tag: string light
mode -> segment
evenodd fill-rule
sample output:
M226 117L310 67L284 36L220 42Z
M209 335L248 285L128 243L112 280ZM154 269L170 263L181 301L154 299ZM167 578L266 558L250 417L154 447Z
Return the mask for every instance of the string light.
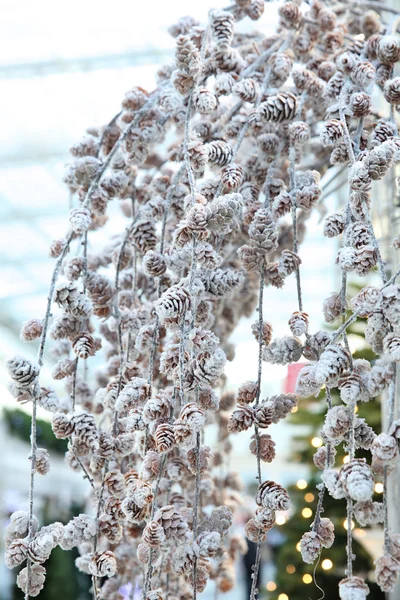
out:
M272 581L269 581L266 585L267 592L268 591L275 591L277 587L276 583Z
M287 520L285 516L281 515L279 515L276 517L276 521L275 521L277 525L283 525L285 524Z
M306 480L302 479L299 479L296 484L298 488L298 489L302 490L306 488L308 484Z
M321 564L322 569L326 570L330 570L333 566L333 562L329 559L324 559Z
M343 523L343 527L347 530L348 530L348 526L347 519L345 519ZM351 521L351 529L353 530L355 525L354 521Z
M299 541L296 545L296 549L299 553L300 551L300 543Z
M313 514L311 509L307 507L302 510L302 516L305 518L310 518L312 515Z
M291 413L296 413L298 410L298 406L294 406L291 410Z
M311 444L314 448L318 448L322 446L323 444L323 443L322 439L318 437L314 437L311 441Z
M305 584L310 584L312 581L312 576L309 574L305 574L302 579Z
M348 455L344 456L343 461L344 464L349 463L350 459L350 457L351 456Z
M296 569L294 565L290 564L286 566L286 571L288 574L292 574L295 573Z
M315 498L314 494L313 494L310 492L306 494L305 495L304 497L306 502L313 502Z
M282 593L278 596L278 600L289 600L289 598L286 593Z
M384 488L383 483L377 482L374 487L374 491L379 494L383 493Z

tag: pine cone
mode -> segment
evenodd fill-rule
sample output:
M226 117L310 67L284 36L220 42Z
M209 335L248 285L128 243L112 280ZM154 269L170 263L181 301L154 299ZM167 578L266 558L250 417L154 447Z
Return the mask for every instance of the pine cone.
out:
M175 441L174 433L174 429L172 425L165 423L161 423L157 428L154 435L157 450L161 453L165 453L170 451L174 445Z
M49 472L50 468L50 458L49 454L47 450L42 448L37 448L36 452L35 471L41 475L45 475Z
M75 234L81 235L87 231L90 225L91 218L91 214L89 210L85 208L79 207L81 208L72 209L70 212L69 218L72 229Z
M329 238L332 238L337 236L343 232L345 227L346 218L344 212L338 212L333 214L326 217L324 224L324 235Z
M372 428L366 423L365 419L356 417L354 425L354 440L356 448L361 448L366 450L370 450L376 437L376 435ZM347 435L347 440L349 437Z
M329 518L321 518L318 525L317 529L317 533L320 537L321 545L325 548L330 548L333 544L335 538L334 531L334 526L332 522Z
M272 422L274 415L274 404L270 400L262 402L254 407L253 414L253 419L255 424L260 428L267 428Z
M278 423L282 419L284 419L292 410L297 405L298 401L296 394L279 394L281 395L271 397L269 401L273 403L273 408L272 423Z
M234 35L234 17L232 13L222 10L216 10L211 13L211 31L214 39L219 48L223 49L230 46L232 43Z
M275 447L275 443L269 434L262 434L258 436L258 453L261 460L268 463L272 462L274 459L276 454ZM257 440L254 434L251 439L250 446L250 452L255 456L257 456Z
M330 344L324 351L316 365L315 374L315 380L321 384L328 383L332 385L348 366L349 362L349 356L347 351L339 345L334 344Z
M301 356L302 350L302 344L296 337L288 337L276 338L269 346L264 348L263 353L263 360L272 364L280 364L285 365L293 362L297 362Z
M83 293L78 291L75 283L71 282L65 283L61 281L57 283L54 298L55 302L67 312L79 318L86 318L90 317L92 310L91 304L87 297Z
M236 287L242 283L243 279L242 275L239 272L232 270L215 269L214 271L207 275L202 280L205 287L205 292L214 297L222 297L233 291Z
M164 530L162 526L159 522L155 521L150 521L146 526L143 531L142 538L144 542L148 544L151 548L155 548L160 546L164 543L165 539L165 535Z
M339 595L341 600L366 600L367 596L369 593L369 589L365 582L361 578L356 576L352 576L341 580L339 583Z
M373 441L371 451L373 457L381 461L386 462L391 462L397 456L398 452L398 447L396 439L390 435L384 433L380 433Z
M335 458L337 453L336 449L328 445L326 446L321 446L315 453L313 457L313 461L316 467L322 471L326 469L330 469L334 466Z
M308 314L304 312L295 311L292 315L288 322L291 332L294 336L298 337L306 333L308 328Z
M24 341L28 341L26 342L32 341L41 337L43 327L41 319L30 319L24 323L21 331L20 338Z
M248 429L252 426L254 417L253 408L249 406L245 405L238 405L237 409L234 411L230 417L227 428L229 432L234 433L244 431Z
M243 170L241 166L235 163L231 163L222 169L222 174L221 178L224 186L226 188L230 191L233 191L240 187L243 182L244 175L243 174Z
M20 565L26 560L28 551L28 544L27 539L22 538L18 538L10 542L7 548L5 554L5 564L8 569L12 569Z
M76 355L81 359L86 360L89 356L93 356L98 348L97 340L96 340L88 333L80 333L73 339L72 344L73 349Z
M91 574L97 577L112 577L116 574L117 570L117 564L116 559L114 553L108 550L104 552L98 552L92 555L89 563L89 570Z
M171 539L183 541L186 537L188 532L188 525L183 519L180 513L171 505L167 505L157 510L153 520L160 524L164 531L167 540Z
M396 584L399 570L400 570L400 563L394 558L388 554L381 557L375 561L376 568L375 569L375 578L376 582L383 592L389 592L393 590Z
M148 513L149 506L147 505L139 507L129 496L122 501L121 506L121 510L128 522L133 523L140 523L144 520Z
M270 121L276 123L291 120L294 118L297 110L297 99L295 95L289 92L281 92L274 96L269 96L265 102L261 103L258 109L258 113L264 121Z
M208 162L212 164L217 166L224 167L231 162L233 154L232 147L226 142L222 140L215 140L205 145L205 149L207 153Z
M26 359L20 356L14 356L14 357L7 359L5 363L11 378L20 389L25 390L29 389L36 380L38 375L38 367Z
M304 533L300 541L300 551L304 562L309 564L313 564L318 557L321 551L322 547L321 539L317 532L311 531Z
M384 516L383 504L378 502L373 502L372 500L368 500L364 502L357 502L354 506L354 515L359 524L363 527L367 525L371 525L383 522Z
M244 78L239 81L233 86L232 90L233 94L237 96L242 100L246 102L254 103L258 97L260 89L259 85L255 79L249 78Z
M98 433L96 424L93 416L88 413L83 412L74 414L72 418L72 422L74 429L75 438L77 438L82 444L86 445L91 448L93 448L97 442L98 437Z
M349 411L350 410L342 406L337 406L332 408L327 412L324 425L322 430L327 439L333 443L342 441L342 440L349 430L351 423L351 416Z
M290 0L279 6L278 12L280 20L285 27L290 28L296 28L299 23L301 19L301 14L298 5Z
M269 345L272 339L272 326L269 322L265 322L262 324L261 335L261 342L265 345ZM259 322L257 321L251 325L251 329L252 333L257 341L259 341L260 334L259 331Z
M289 276L292 273L298 270L301 263L300 257L296 254L288 250L284 249L279 260L279 264L278 269L281 274L285 277Z
M368 168L363 161L356 161L352 166L349 171L349 183L352 190L364 192L368 192L371 187L371 177L369 173Z
M400 103L400 77L395 77L395 78L387 80L384 85L383 90L384 96L387 102L391 104L396 105Z
M237 253L239 257L243 264L244 269L249 272L260 271L262 270L266 262L265 253L263 249L254 247L248 245L244 245L239 248Z
M197 78L200 74L202 70L202 64L199 51L188 35L178 35L176 43L176 64L178 69L188 73L192 77Z
M153 250L149 250L145 255L143 259L143 265L145 269L148 274L154 277L160 277L165 273L166 269L166 261L163 255Z
M44 586L45 580L46 572L45 568L41 565L37 564L32 564L30 572L29 585L28 582L28 568L26 567L22 569L19 573L17 577L17 584L20 589L28 596L35 597L39 595Z
M289 508L290 502L289 496L286 490L278 484L272 481L265 481L259 485L256 497L256 503L260 506L274 510L286 510Z
M203 172L207 162L207 152L205 147L200 140L194 140L189 142L187 146L187 150L189 157L190 162L193 170L200 173ZM199 189L200 192L203 193L203 188ZM211 198L206 197L209 201Z
M209 230L220 234L229 233L235 225L242 206L242 196L237 193L232 193L216 198L212 203L207 206L208 211L207 216L206 225Z
M345 492L351 498L356 501L366 501L370 499L373 493L374 483L374 479L370 468L366 463L365 459L353 459L342 466L339 476Z
M185 313L191 309L192 299L189 290L184 286L180 284L176 284L165 291L159 300L156 302L155 309L162 322L168 321L177 322Z
M66 415L62 413L54 413L51 426L54 434L57 439L65 439L71 436L74 431L74 425L72 420Z
M344 130L343 123L339 120L335 119L331 119L324 124L324 128L321 133L320 136L323 146L329 146L333 145L344 136Z
M251 518L245 525L245 534L247 538L254 543L261 543L265 541L267 537L265 532L261 527L258 521L255 520L255 518Z
M263 0L251 0L250 4L246 7L247 16L252 20L254 21L260 19L261 17L264 13L265 8Z
M146 219L141 219L136 221L132 229L131 233L131 237L136 248L143 254L155 248L157 242L157 238L155 230L155 226L153 221Z
M257 382L248 381L240 385L237 394L237 404L249 404L254 401L257 395L258 390L258 386Z
M350 96L349 106L355 118L361 118L369 115L371 106L371 97L365 92L355 92Z

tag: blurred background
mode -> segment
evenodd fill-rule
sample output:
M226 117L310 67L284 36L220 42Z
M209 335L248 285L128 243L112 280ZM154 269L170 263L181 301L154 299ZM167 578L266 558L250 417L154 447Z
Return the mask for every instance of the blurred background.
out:
M1 390L0 397L0 519L5 526L12 511L27 508L30 411L16 405L5 386L4 359L9 354L28 354L34 351L18 339L21 323L31 317L43 315L53 262L47 255L51 241L64 233L69 207L68 190L62 185L62 176L70 145L80 139L88 127L101 125L118 111L123 94L135 84L152 90L155 73L161 64L173 59L174 40L168 34L167 27L188 13L204 23L209 9L226 5L226 0L177 0L145 2L114 0L112 4L90 0L70 0L66 3L3 0L0 28L0 351ZM278 524L270 533L264 551L259 594L271 600L296 600L319 597L320 593L313 583L312 566L302 564L296 544L312 521L317 501L315 486L319 476L312 470L312 452L323 443L318 434L322 421L321 402L303 402L293 416L270 429L278 451L276 461L263 467L264 478L276 480L290 488L293 500L291 513L279 515ZM63 462L64 445L53 436L45 413L39 413L39 445L49 449L53 466L47 477L37 478L37 510L43 524L51 520L67 521L84 506L87 488L81 477L68 469ZM339 273L332 270L337 250L337 242L322 237L322 210L308 221L307 235L301 250L305 310L311 315L311 332L323 327L322 303L327 294L339 288ZM57 551L52 554L48 580L40 598L53 598L63 589L63 600L86 599L89 585L84 576L77 575L73 567L74 554ZM324 553L316 572L317 581L326 591L328 600L337 597L337 581L342 578L344 564L345 506L335 500L334 507L325 511L336 523L338 545ZM249 329L255 318L241 321L233 341L237 344L236 357L227 367L228 389L234 391L241 382L256 377L257 345ZM275 336L289 334L288 320L294 308L295 280L290 277L283 290L268 288L265 295L265 319L273 321ZM254 489L255 460L248 450L250 432L235 436L232 463L244 481L248 500L234 528L242 532ZM291 367L269 366L264 363L262 397L293 390L298 364ZM372 558L381 548L380 532L362 531L355 526L357 568L367 574L372 568ZM2 566L0 570L0 600L21 598L14 585L15 574ZM331 172L323 181L326 208L331 211L341 203ZM246 600L248 572L244 561L238 567L238 588L229 593L229 600ZM244 28L260 27L266 32L274 30L277 6L272 4L259 24L243 23ZM357 356L369 356L362 337L362 323L355 323L351 337ZM201 596L205 600L215 597L212 582ZM113 225L118 232L124 227L123 219L116 216ZM380 422L380 408L376 401L375 416L370 421ZM372 585L370 598L383 597ZM50 382L49 371L44 368L42 376ZM382 485L376 484L376 495L382 494Z

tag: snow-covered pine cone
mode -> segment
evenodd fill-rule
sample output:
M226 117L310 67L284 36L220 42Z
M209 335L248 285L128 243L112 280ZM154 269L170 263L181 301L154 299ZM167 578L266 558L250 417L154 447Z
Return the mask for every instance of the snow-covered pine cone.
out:
M220 49L228 48L232 43L234 35L234 17L232 13L224 10L214 10L211 14L210 25L213 39Z
M208 162L212 164L217 166L224 167L231 162L233 154L233 150L231 146L226 142L222 140L216 140L205 144L205 149L207 153L207 158Z
M161 525L165 533L166 539L183 540L185 539L188 533L188 526L186 522L173 505L166 505L157 510L154 516L154 521Z
M35 381L38 375L38 367L23 357L19 356L15 356L6 360L6 364L9 374L13 381L21 390L28 390Z
M348 408L341 406L336 406L328 410L325 418L325 422L322 431L324 435L331 442L335 444L340 442L348 432L351 424L351 415Z
M339 595L341 600L366 600L367 596L369 593L369 588L362 578L356 576L352 576L341 580L339 583Z
M398 576L400 569L400 562L389 554L386 554L379 558L375 562L375 580L379 587L385 592L389 592L393 590L396 584Z
M318 557L321 551L322 547L321 539L317 532L310 531L305 533L304 533L300 541L300 550L302 558L305 563L310 564L314 563Z
M237 408L233 412L230 417L227 427L229 432L234 433L244 431L252 427L254 419L254 409L247 405L242 405L238 404Z
M272 364L280 364L285 365L294 362L296 362L300 359L302 351L302 343L296 338L287 336L280 338L276 338L268 347L264 347L263 352L263 360Z
M167 289L162 295L160 299L156 302L155 309L162 322L169 321L176 321L191 309L192 300L190 292L184 285L177 284Z
M374 478L370 468L365 459L353 459L342 466L339 476L345 492L352 499L357 502L360 501L367 501L372 497L374 486Z
M373 457L381 461L389 463L395 459L398 454L398 447L397 440L392 436L383 432L378 435L374 439L372 444L371 451Z
M142 254L146 254L150 250L154 250L157 242L157 238L155 230L155 225L153 221L149 219L140 219L136 221L132 228L131 234L131 238L133 242L136 247Z
M23 341L28 341L26 342L32 341L41 337L43 327L42 320L32 318L34 319L30 319L24 323L21 330L20 337Z
M330 344L324 351L316 365L315 376L316 381L321 384L327 383L332 384L342 373L349 365L349 353L342 347L335 344Z
M278 123L291 120L294 118L297 110L297 99L295 95L290 92L279 92L277 95L269 96L266 101L261 103L258 109L258 113L263 120Z
M73 232L78 235L81 235L87 231L90 225L91 218L91 214L89 210L82 207L71 209L69 217L70 222Z
M357 502L354 506L354 515L359 524L363 527L367 525L372 525L383 522L384 516L384 510L383 503L375 502L371 500Z
M295 311L292 315L288 322L290 329L292 333L295 337L299 337L307 332L309 322L307 313L303 311Z
M256 496L256 503L260 506L274 510L288 510L290 503L289 495L285 489L277 483L268 480L260 484Z
M109 550L102 552L98 552L91 556L89 564L89 570L91 574L97 577L112 577L116 574L117 570L117 564L116 559L114 553Z
M269 434L262 434L258 436L258 443L255 435L252 436L249 448L251 453L255 456L257 456L257 451L261 461L269 463L274 460L276 454L275 447L275 443Z

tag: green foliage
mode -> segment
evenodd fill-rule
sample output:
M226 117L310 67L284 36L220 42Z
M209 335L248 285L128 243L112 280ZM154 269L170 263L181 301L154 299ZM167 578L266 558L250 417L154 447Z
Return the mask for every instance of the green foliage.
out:
M3 408L3 417L9 431L9 433L28 443L30 442L31 420L30 415L19 409L13 409ZM67 449L67 441L57 439L54 435L50 423L41 419L37 419L37 442L38 446L57 453L64 455Z

